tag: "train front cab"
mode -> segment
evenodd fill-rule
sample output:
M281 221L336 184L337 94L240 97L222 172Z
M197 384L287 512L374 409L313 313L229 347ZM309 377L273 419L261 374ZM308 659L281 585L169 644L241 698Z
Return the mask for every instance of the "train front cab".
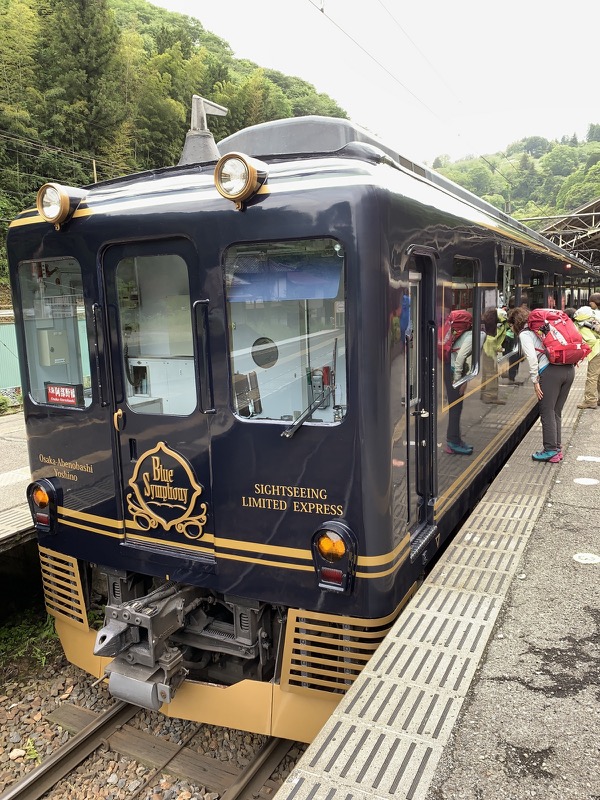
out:
M100 678L108 667L131 701L150 706L166 691L164 713L310 741L391 626L407 591L393 580L410 554L405 524L400 525L394 545L384 536L367 544L353 540L352 530L389 520L389 511L378 504L375 521L363 509L362 471L390 482L389 435L384 432L377 464L372 457L377 441L364 454L357 431L359 393L349 400L350 351L358 348L358 322L348 325L348 308L358 319L356 253L330 235L299 236L296 222L283 240L271 241L254 220L231 210L231 220L241 229L227 241L253 240L251 244L217 246L202 264L189 236L103 246L105 227L100 215L88 215L54 232L33 214L19 220L11 231L16 314L23 369L24 400L34 481L29 497L39 536L46 601L69 660ZM256 655L257 637L264 636L275 678L242 678L229 686L218 686L214 679L168 683L177 671L162 654L162 681L136 681L114 667L115 658L92 654L98 640L87 619L94 588L88 564L96 565L108 578L108 604L123 624L121 604L148 591L139 574L218 593L232 611L233 620L223 633L234 632L238 657L244 647ZM419 483L432 467L408 453L406 496L412 498L411 519L416 523L424 508L418 497ZM413 307L409 340L415 356L397 367L408 393L416 390L418 319L429 319ZM241 595L288 608L284 642L274 624L261 626L261 617ZM316 536L324 531L346 540L348 558L338 563L319 550ZM417 428L431 424L422 408L404 417L409 441L418 441ZM387 402L386 363L380 362L368 393ZM363 342L360 347L390 348L395 331L383 330L385 342ZM416 304L423 280L413 271L409 293ZM377 293L387 277L376 250ZM88 257L94 248L102 256L99 278ZM380 296L372 296L372 309L381 308ZM379 581L378 600L368 598ZM138 646L146 658L153 648ZM106 636L122 636L115 626Z
M42 494L29 493L40 541L46 599L69 659L100 678L108 667L118 695L162 710L165 714L310 741L386 634L440 540L434 515L438 486L436 329L438 325L439 256L431 247L406 243L403 229L391 243L376 213L380 198L370 188L334 190L324 203L321 191L295 182L293 198L267 194L242 213L207 188L189 203L175 196L171 214L158 215L146 201L135 215L138 241L130 241L133 212L103 216L101 199L58 231L28 213L11 226L10 253L33 478L49 499L43 508L35 504ZM186 608L200 597L200 615L191 610L184 631L170 637L178 606L161 597L160 616L134 606L151 588L144 575L184 587L179 596ZM101 643L87 621L93 588L87 564L96 564L108 577L108 611ZM200 661L201 680L184 680L179 648L223 654L223 663ZM336 210L336 236L329 233L331 206ZM342 541L344 560L336 560L336 546ZM107 227L115 244L106 246ZM230 685L217 685L221 673Z

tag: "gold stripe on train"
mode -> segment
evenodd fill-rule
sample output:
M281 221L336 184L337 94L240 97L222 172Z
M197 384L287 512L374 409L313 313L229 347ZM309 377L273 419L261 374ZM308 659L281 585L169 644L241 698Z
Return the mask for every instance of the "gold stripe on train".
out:
M35 209L35 213L28 217L22 216L14 220L9 224L9 228L17 227L25 225L44 223L51 225L53 224L45 220ZM86 217L91 215L94 213L92 209L87 207L76 210L69 219ZM29 213L27 211L22 213Z
M194 551L199 550L198 546L181 544L145 536L141 527L130 521L126 521L127 533L123 533L123 521L71 510L59 506L59 522L71 527L76 525L82 529L111 538L129 539ZM312 569L312 555L309 549L292 548L218 537L206 532L201 539L203 545L212 544L219 549L217 556L231 560L240 560L290 568L294 568L293 564L266 561L262 559L252 559L248 556L242 557L234 553L228 554L223 550L233 550L239 553L257 553L310 562L308 568L301 565L303 569ZM365 569L381 567L389 565L388 569L375 573L357 572L358 577L383 577L395 571L407 559L410 549L410 538L407 534L392 551L376 556L358 556L357 567ZM120 532L103 530L102 527L120 529ZM77 520L97 525L98 529L86 524L80 524Z

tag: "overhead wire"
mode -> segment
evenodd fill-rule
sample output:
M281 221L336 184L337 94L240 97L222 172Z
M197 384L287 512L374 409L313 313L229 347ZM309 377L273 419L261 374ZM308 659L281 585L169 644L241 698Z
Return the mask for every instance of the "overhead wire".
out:
M374 55L328 14L325 8L325 0L309 0L310 4L320 12L335 27L397 84L403 88L408 94L442 124L447 125L447 121L443 118ZM91 154L81 154L58 147L38 140L21 137L0 130L0 138L9 140L44 151L63 154L70 159L84 164L92 160L101 165L110 169L120 169L117 165ZM440 81L454 97L457 103L462 105L462 101L433 64L382 0L377 0L377 2L411 45ZM477 155L513 189L514 185L506 175L483 155ZM501 154L518 176L520 170L507 158L505 154ZM92 123L88 123L103 127L100 123Z
M395 75L327 13L325 9L325 0L319 0L318 5L312 0L307 1L324 16L347 38L372 60L375 64L387 74L440 122L446 125L448 121L443 118ZM454 91L437 69L419 47L382 0L376 1L387 14L420 56L432 70L438 79L443 83L459 105L463 105L462 100ZM477 153L477 157L484 161L490 168L494 172L504 179L511 189L515 188L510 179L494 164L482 154ZM507 162L518 176L521 172L507 157L505 153L498 154ZM538 209L542 210L535 201L531 201Z
M420 56L429 66L439 81L441 81L460 106L464 106L462 99L454 90L437 68L428 58L397 19L387 7L382 0L376 0L379 4L386 12L390 17L398 28L412 45ZM492 170L496 172L512 187L512 185L506 175L499 170L497 166L493 164L483 155L478 153L478 157L482 159ZM503 152L500 154L518 175L519 171Z
M421 105L435 117L441 121L436 112L432 109L394 74L384 65L370 52L364 47L330 16L325 11L324 0L320 0L318 5L312 0L308 0L309 3L328 19L331 24L335 27L370 59L381 69L409 94Z
M71 151L38 140L18 136L8 131L0 130L0 138L11 141L22 143L31 147L57 153L61 153L73 159L83 162L88 162L93 160L100 164L111 167L117 166L92 154L81 154Z

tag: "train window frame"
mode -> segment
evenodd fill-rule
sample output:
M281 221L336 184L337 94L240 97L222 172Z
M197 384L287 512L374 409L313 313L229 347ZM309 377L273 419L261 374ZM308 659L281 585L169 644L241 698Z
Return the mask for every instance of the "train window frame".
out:
M553 292L552 294L556 309L563 310L565 309L562 274L555 273L553 277Z
M565 275L563 283L563 301L566 307L577 307L576 302L574 298L574 283L573 279L571 275Z
M37 404L80 410L89 408L93 401L87 311L84 301L83 274L80 263L72 255L51 258L22 260L18 266L18 279L28 382L27 389L30 399Z
M346 255L343 245L331 235L322 237L232 243L224 251L222 261L226 318L231 408L238 421L259 423L279 423L290 427L290 435L300 424L329 425L342 423L347 411L348 384L347 371L346 289L347 285Z
M441 331L443 330L449 313L455 310L467 310L472 314L472 323L470 345L472 350L466 360L470 360L469 370L457 380L452 380L452 387L459 387L471 381L478 376L480 369L480 353L481 345L479 333L480 321L479 301L481 276L481 263L479 259L468 256L458 254L453 257L451 281L443 284ZM470 279L461 283L454 278L467 277L467 275L460 275L459 269L471 267ZM467 294L461 295L455 295L456 290ZM447 295L448 287L450 292L450 300ZM455 281L458 289L453 288ZM443 370L446 365L442 365Z
M529 294L529 308L532 310L536 308L548 308L548 286L549 274L547 270L531 269L530 273ZM540 295L541 288L541 297Z
M194 351L194 333L188 263L182 255L176 252L128 255L120 259L115 267L115 285L118 314L119 339L122 345L120 354L127 407L132 413L162 416L190 416L197 409L197 380Z
M515 307L518 297L520 300L521 266L510 263L499 262L497 270L497 293L496 304L498 308L503 308L508 312ZM504 340L502 352L498 354L498 363L502 364L515 357L519 350L519 345L518 338L508 334ZM510 343L513 346L509 349Z

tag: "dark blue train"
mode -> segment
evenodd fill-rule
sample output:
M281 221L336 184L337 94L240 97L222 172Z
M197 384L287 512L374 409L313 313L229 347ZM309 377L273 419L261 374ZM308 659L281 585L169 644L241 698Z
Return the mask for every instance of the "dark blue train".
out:
M407 161L348 121L310 116L250 127L214 146L204 114L221 110L195 97L194 121L178 165L79 188L50 183L40 188L36 207L25 211L9 226L8 247L32 475L28 496L37 531L46 601L69 659L107 682L112 695L171 715L309 742L385 636L434 557L536 416L531 388L503 381L510 367L519 369L518 352L510 342L494 361L494 375L481 369L481 328L486 309L517 303L545 306L585 300L598 275L544 238L429 170ZM462 376L452 376L437 343L453 308L472 312L471 352ZM448 450L448 420L459 424L470 453ZM489 383L498 391L496 404L482 401Z

